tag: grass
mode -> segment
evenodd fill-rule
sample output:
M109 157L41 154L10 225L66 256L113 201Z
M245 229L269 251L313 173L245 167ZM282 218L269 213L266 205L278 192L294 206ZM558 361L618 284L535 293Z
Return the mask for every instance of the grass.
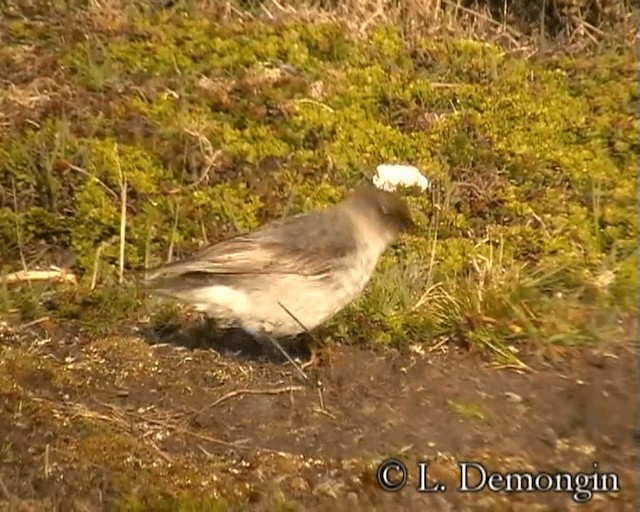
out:
M513 363L522 345L595 341L608 335L601 321L634 312L636 287L635 156L637 152L635 54L609 41L529 59L507 47L468 38L481 28L471 24L466 37L425 38L391 22L408 21L393 9L366 27L368 38L348 34L337 12L309 24L301 7L281 16L264 16L221 24L219 18L194 15L195 6L188 2L150 14L111 3L73 11L69 14L93 27L90 37L60 33L58 25L47 28L16 13L5 28L11 36L2 57L15 67L22 57L55 63L60 71L51 79L32 74L11 87L1 100L8 114L1 146L0 254L11 270L53 263L68 254L81 281L68 303L84 293L113 295L110 288L136 270L278 217L337 201L349 187L384 162L416 163L435 183L430 197L413 193L408 199L423 230L384 258L366 296L328 326L337 338L391 344L445 338L493 353L501 363ZM3 294L3 310L23 313L25 319L53 312L12 285ZM458 27L469 17L496 25L485 13L459 10ZM520 51L536 40L520 33ZM27 51L23 43L28 36L40 42ZM557 310L570 311L559 320ZM443 6L442 16L454 16ZM77 307L74 316L87 316Z
M452 411L463 418L475 420L486 421L488 417L481 407L475 404L469 404L461 403L449 400L448 405Z

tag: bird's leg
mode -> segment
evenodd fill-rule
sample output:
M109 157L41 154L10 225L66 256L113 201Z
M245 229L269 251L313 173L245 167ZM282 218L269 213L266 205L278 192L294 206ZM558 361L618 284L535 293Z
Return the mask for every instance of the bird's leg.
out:
M263 330L259 334L260 337L265 338L270 341L273 345L288 361L293 366L304 381L308 383L310 382L308 377L304 372L302 368L289 354L282 346L277 340L274 336Z
M293 319L314 342L316 346L319 345L318 339L307 329L304 325L285 305L278 301L278 305ZM319 357L315 351L312 349L310 349L311 355L310 360L306 362L301 365L301 369L304 369L314 364L318 361Z
M307 333L317 346L318 344L318 340L304 325L285 305L278 301L278 303L283 310ZM322 382L319 378L316 382L316 386L318 391L320 410L325 411L324 397L323 392L324 387ZM311 349L311 356L310 360L302 365L299 370L301 372L306 368L316 363L319 358L315 350Z

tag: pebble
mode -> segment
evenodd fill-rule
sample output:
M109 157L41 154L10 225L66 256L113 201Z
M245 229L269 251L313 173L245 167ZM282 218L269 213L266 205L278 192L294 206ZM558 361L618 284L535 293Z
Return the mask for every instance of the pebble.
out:
M521 403L525 400L519 395L515 393L511 392L505 392L504 395L507 399L509 401L513 403Z
M555 446L557 442L558 437L556 432L550 427L546 427L542 433L541 438L544 442L551 446Z

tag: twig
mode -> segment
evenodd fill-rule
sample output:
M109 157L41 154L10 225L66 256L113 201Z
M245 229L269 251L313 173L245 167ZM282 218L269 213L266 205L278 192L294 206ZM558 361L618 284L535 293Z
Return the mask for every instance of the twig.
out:
M292 6L287 6L286 8L280 4L277 0L271 0L271 3L275 5L281 12L289 13L289 14L297 12L295 10Z
M127 180L122 170L118 153L117 143L114 148L114 156L120 178L121 193L120 200L121 205L120 228L120 240L119 263L119 283L122 284L124 280L125 244L126 240L127 200Z
M183 427L176 426L173 429L175 433L183 434L199 439L230 448L237 449L241 443L240 441L246 442L246 440L242 440L234 442L229 442L225 441L203 434L189 430Z
M449 338L445 337L439 341L427 350L429 351L427 352L433 352L439 349L449 342ZM445 348L444 350L443 348L443 352L446 352Z
M178 222L179 220L179 213L180 205L176 202L176 207L174 220L171 234L169 247L167 257L167 263L171 262L173 257L173 253Z
M239 16L243 21L245 17L246 17L250 19L251 20L255 20L255 16L253 16L250 12L246 10L242 11L231 4L231 2L227 2L226 6L228 10Z
M313 408L312 410L319 413L326 415L335 420L336 416L328 411L325 406L323 394L323 387L319 380L318 382L318 392L319 408Z
M4 496L4 497L7 501L11 501L15 499L15 498L11 492L9 491L1 477L0 478L0 496Z
M312 408L312 412L313 412L324 415L332 419L336 419L336 415L327 410L323 405L320 407L316 407Z
M19 329L26 329L33 326L49 320L50 318L49 316L45 316L40 318L39 318L21 325Z
M15 180L12 176L12 190L13 194L14 216L16 232L16 238L18 246L21 261L23 268L26 273L27 270L27 266L24 254L20 226L18 220L18 211L17 194L15 184Z
M76 415L87 418L101 420L124 429L128 432L136 427L141 419L145 422L161 426L178 434L188 435L192 437L230 448L238 449L240 442L238 441L234 443L220 440L206 435L191 431L177 424L159 420L154 418L148 418L138 413L129 412L110 404L98 401L98 403L111 411L113 415L109 416L88 408L86 405L78 403L72 404L61 404L49 400L37 398L36 401L49 403L54 408L62 406ZM90 461L86 461L90 464L96 467L102 467ZM132 418L139 420L132 423L130 422ZM153 449L158 449L155 445ZM61 451L55 448L53 450Z
M69 163L68 168L73 170L88 177L93 179L117 200L119 196L101 180L84 169L75 165Z
M175 423L171 423L167 421L162 421L158 419L146 417L138 413L135 418L144 420L145 422L161 426L178 434L182 434L223 446L231 448L237 448L241 441L229 442L214 438L205 434L198 433L188 429ZM99 402L104 406L113 409L116 407L111 404ZM130 416L134 416L134 413L126 413Z
M364 36L368 27L378 18L384 16L384 11L383 4L380 2L375 12L367 19L360 25L358 30L360 34Z
M132 427L125 419L126 412L111 404L99 402L106 407L112 412L113 416L109 416L96 412L82 404L75 404L70 408L75 409L76 414L86 418L98 419L113 424L115 424L128 429ZM150 439L144 439L145 443L154 449L164 460L170 464L172 464L173 460L168 454L164 452ZM156 422L163 426L167 426L162 422ZM147 418L142 417L147 422Z
M200 450L207 458L212 459L213 457L213 455L201 445L197 445Z
M48 442L45 447L44 460L44 475L47 479L50 475L51 470L50 461L50 445Z
M90 290L94 290L96 286L99 271L100 263L100 259L101 253L105 245L106 244L100 244L96 250L93 267L92 278L90 286Z
M301 99L295 99L290 101L294 104L299 103L306 103L315 105L320 107L334 114L335 110L329 106L325 104L309 98L299 98Z
M268 10L264 4L261 1L260 6L264 12L268 17L271 20L275 19L274 18L273 14Z
M582 19L582 24L589 30L594 32L600 36L604 36L604 32L600 29L593 25L583 20Z
M4 276L1 281L6 284L13 284L28 281L56 281L76 283L77 279L75 275L64 270L53 267L51 270L23 270L10 273Z
M154 442L148 439L146 439L146 443L156 450L156 451L164 460L170 464L174 463L173 462L173 459L166 453L159 448Z
M305 388L301 386L285 386L285 387L266 389L244 389L234 390L226 394L219 398L211 404L205 407L198 412L201 413L214 407L226 401L239 396L248 395L274 395L301 390Z
M517 363L508 363L502 364L498 363L491 365L496 369L508 369L513 370L521 374L529 372L534 374L538 372L521 361L517 359Z
M147 237L145 242L144 265L144 277L145 281L148 277L148 274L150 254L151 239L152 235L151 236L151 232L150 228L147 232Z
M86 418L101 420L109 423L116 424L127 427L129 426L120 413L115 407L109 404L102 404L105 405L109 405L109 409L113 412L113 416L110 416L100 413L89 408L83 404L77 403L71 405L69 408L73 410L76 415Z
M539 45L544 46L546 42L546 34L545 19L546 15L547 1L543 0L542 3L542 7L540 16L539 37Z

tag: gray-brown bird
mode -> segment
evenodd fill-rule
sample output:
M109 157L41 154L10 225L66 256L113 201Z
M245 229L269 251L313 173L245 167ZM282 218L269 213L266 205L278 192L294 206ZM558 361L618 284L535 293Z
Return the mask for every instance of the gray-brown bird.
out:
M176 298L229 326L239 327L257 337L268 337L284 353L273 337L292 336L317 327L353 301L365 288L381 255L400 233L414 226L407 204L394 193L380 190L369 183L359 185L344 201L333 206L315 210L268 223L249 233L236 236L206 248L186 259L155 268L146 281L155 293Z

